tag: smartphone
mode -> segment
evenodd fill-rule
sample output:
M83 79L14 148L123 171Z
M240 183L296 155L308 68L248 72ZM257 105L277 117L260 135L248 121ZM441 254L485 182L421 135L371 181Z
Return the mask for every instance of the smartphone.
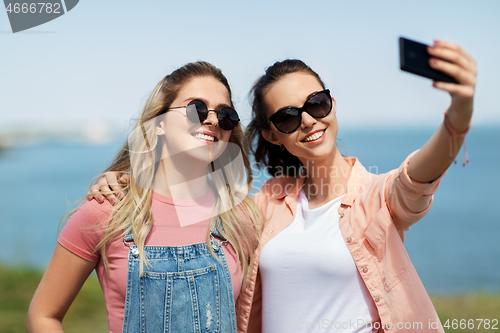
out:
M427 51L427 45L401 37L399 39L400 61L400 69L404 71L422 76L437 81L449 82L458 84L459 82L450 76L444 73L431 68L429 64L430 56Z

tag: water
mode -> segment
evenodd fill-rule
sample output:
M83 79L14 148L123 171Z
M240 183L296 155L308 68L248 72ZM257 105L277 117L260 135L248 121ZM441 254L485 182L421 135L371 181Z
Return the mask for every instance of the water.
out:
M450 168L435 196L435 201L429 214L406 233L405 245L415 267L427 289L435 293L452 293L483 290L490 292L500 292L500 220L496 208L499 200L500 176L497 172L500 164L500 128L473 128L467 138L471 164L463 169L459 164ZM68 204L85 195L90 181L108 166L122 142L117 141L105 146L95 146L71 143L46 143L31 147L12 149L0 153L0 222L3 238L0 254L0 262L15 265L25 265L45 268L50 260L57 238L58 223L62 215L71 208ZM365 167L382 173L398 167L409 153L422 146L432 134L432 130L346 130L339 133L341 151L346 155L358 157ZM265 176L261 175L254 182L258 188L265 180ZM460 152L458 162L463 156Z

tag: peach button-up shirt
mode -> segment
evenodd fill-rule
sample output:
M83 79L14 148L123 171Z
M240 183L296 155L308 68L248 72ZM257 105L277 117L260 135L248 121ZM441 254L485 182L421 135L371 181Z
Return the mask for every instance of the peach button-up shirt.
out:
M369 173L356 158L345 158L352 168L347 185L347 192L343 198L339 209L341 233L363 280L374 301L380 317L380 323L375 323L374 327L380 326L379 332L444 332L434 307L403 245L405 232L429 211L434 195L442 176L431 183L419 183L411 179L408 173L408 164L415 151L403 163L398 169L379 175ZM262 332L262 290L258 266L258 259L263 246L292 222L296 211L298 195L305 178L301 177L297 178L281 176L267 181L262 188L254 197L256 203L264 214L265 225L253 266L250 271L245 289L241 290L236 306L238 322L238 332ZM314 246L314 244L302 244L302 246Z

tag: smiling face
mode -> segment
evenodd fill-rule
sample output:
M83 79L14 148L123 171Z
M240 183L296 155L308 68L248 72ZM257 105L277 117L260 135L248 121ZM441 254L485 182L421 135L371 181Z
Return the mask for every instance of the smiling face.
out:
M214 160L220 156L224 150L231 135L231 131L227 130L221 129L218 123L216 112L209 112L207 119L201 123L195 123L189 120L186 115L186 108L179 108L177 109L169 110L162 116L163 118L158 127L157 132L163 145L162 158L176 155L183 158L193 158L208 163ZM210 76L196 77L187 82L178 93L171 106L172 108L186 106L193 100L199 100L204 102L207 106L209 110L219 110L223 107L231 107L231 103L228 91L224 85L216 79Z
M320 160L334 155L336 151L335 141L338 130L336 115L335 116L336 106L335 102L332 98L332 112L327 116L323 118L314 118L306 112L302 113L301 125L296 131L288 134L283 133L277 130L275 126L271 122L269 131L262 131L262 134L267 141L278 145L283 144L288 151L293 155L299 158L304 165L309 160ZM269 117L279 110L286 107L302 107L306 101L311 95L324 89L316 77L310 74L302 72L296 72L284 76L274 83L270 87L264 96L266 107L267 116Z

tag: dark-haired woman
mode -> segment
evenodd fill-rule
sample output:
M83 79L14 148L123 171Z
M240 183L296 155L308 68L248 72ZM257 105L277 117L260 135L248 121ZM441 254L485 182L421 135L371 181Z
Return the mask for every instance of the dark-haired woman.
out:
M273 176L253 198L264 215L265 223L254 266L245 289L241 291L236 307L240 332L291 332L295 331L370 332L443 332L438 316L403 246L405 232L427 213L441 178L457 154L468 130L472 114L476 72L476 62L457 45L445 41L436 43L427 51L431 54L430 66L455 78L460 84L434 82L434 87L451 94L451 105L445 112L444 121L422 149L410 154L398 169L379 175L370 174L356 158L344 158L339 152L335 142L338 130L336 103L317 74L300 60L286 60L270 66L252 89L253 105L253 119L247 128L249 138L257 143L254 152L256 161L262 163Z

